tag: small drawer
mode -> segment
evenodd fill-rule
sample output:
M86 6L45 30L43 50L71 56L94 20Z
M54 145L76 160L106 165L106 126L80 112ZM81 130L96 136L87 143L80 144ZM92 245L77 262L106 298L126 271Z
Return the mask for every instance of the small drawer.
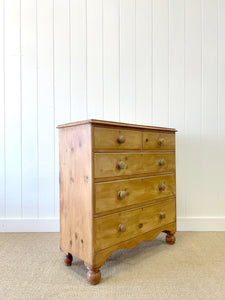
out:
M95 169L94 173L96 178L102 178L122 176L127 176L145 174L161 173L172 172L175 170L175 152L169 153L134 153L94 153Z
M141 149L142 145L142 132L137 130L126 130L114 129L108 128L94 127L94 148L97 149L132 149L136 150Z
M96 232L95 245L95 250L98 251L135 237L170 223L175 222L175 199L172 199L152 205L146 206L140 208L132 209L118 213L111 214L106 216L95 218L95 228Z
M162 133L156 133L147 131L143 131L143 149L148 150L175 150L175 134L171 133L170 134Z
M175 175L163 175L159 176L155 176L135 179L120 180L100 183L95 183L94 187L95 199L95 212L99 213L122 208L131 205L140 205L144 202L154 202L170 197L174 197L176 192L175 181Z

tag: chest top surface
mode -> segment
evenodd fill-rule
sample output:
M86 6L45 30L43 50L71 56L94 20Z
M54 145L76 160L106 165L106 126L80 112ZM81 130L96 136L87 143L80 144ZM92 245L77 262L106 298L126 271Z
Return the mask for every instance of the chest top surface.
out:
M92 124L97 126L110 127L120 127L134 129L145 129L150 130L161 131L176 132L177 130L173 128L161 127L145 125L125 123L121 122L108 121L102 120L92 119L88 119L88 120L73 122L67 123L57 126L58 129L66 127L77 126L87 124Z

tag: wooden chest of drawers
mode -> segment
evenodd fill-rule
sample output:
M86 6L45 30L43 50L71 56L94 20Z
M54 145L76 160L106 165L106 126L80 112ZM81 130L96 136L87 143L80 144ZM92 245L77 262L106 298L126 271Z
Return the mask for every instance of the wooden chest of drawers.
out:
M83 260L88 269L87 278L91 284L96 284L100 281L101 275L100 268L111 254L119 249L127 249L135 247L143 241L152 240L161 232L166 232L166 242L174 245L176 228L176 209L175 160L175 129L135 125L95 120L88 120L58 126L59 130L60 191L60 248L66 255L64 260L66 265L71 265L73 255Z

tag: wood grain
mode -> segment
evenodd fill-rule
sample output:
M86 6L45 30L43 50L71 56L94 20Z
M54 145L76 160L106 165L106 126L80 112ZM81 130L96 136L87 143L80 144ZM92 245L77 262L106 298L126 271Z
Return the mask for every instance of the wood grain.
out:
M161 150L174 150L175 148L175 136L174 134L156 133L147 131L143 131L143 149L149 149L156 150L154 149Z
M95 127L94 130L94 148L97 149L141 149L142 145L142 132L137 130L125 130L106 128ZM124 141L120 142L120 138L124 137Z
M119 153L96 153L94 156L95 165L95 169L94 173L96 178L100 178L117 176L121 176L141 174L149 174L157 172L162 173L171 172L175 170L175 153L141 153L143 154ZM119 168L117 164L121 162L125 162L125 168ZM159 165L159 160L164 160L164 165Z
M60 183L60 248L66 253L65 264L72 265L72 254L83 260L88 269L87 278L91 284L99 283L101 276L100 268L110 254L119 249L134 247L145 240L151 240L162 231L167 232L166 242L171 244L175 242L174 234L176 230L176 207L175 160L175 146L174 131L159 130L148 127L148 132L143 126L139 128L134 125L123 125L113 122L88 120L67 126L59 126ZM145 141L150 143L145 147Z
M95 229L96 233L95 244L95 251L98 251L119 243L149 231L173 222L175 222L175 199L165 201L152 205L146 206L141 208L133 209L97 218L95 218ZM126 230L122 231L118 230L120 224L126 226ZM160 212L164 212L167 216L161 220L160 216Z
M175 233L176 231L176 222L174 222L161 227L150 231L138 236L128 240L122 242L105 249L95 252L94 262L94 266L101 266L106 263L105 262L106 260L111 254L120 249L131 249L137 246L144 241L150 241L157 237L161 232L171 233Z
M93 255L92 212L92 179L91 156L91 126L88 124L77 127L72 127L61 129L59 131L59 144L60 166L60 248L66 253L70 253L78 257L88 263L92 265Z
M122 208L124 209L126 206L133 205L140 205L145 202L154 202L170 197L175 196L175 175L154 176L141 178L137 179L133 179L113 181L100 183L96 183L94 186L95 204L95 213L108 212L106 211ZM124 199L121 199L118 194L120 191L125 193ZM164 190L160 189L160 185L164 185L162 184L166 185Z
M118 122L107 121L101 120L91 119L87 119L89 120L86 120L74 122L67 123L59 125L56 127L59 128L66 127L77 126L90 123L94 125L92 126L98 126L100 125L102 127L111 127L128 128L145 129L162 132L176 132L177 130L173 128L161 127L151 126L134 124Z

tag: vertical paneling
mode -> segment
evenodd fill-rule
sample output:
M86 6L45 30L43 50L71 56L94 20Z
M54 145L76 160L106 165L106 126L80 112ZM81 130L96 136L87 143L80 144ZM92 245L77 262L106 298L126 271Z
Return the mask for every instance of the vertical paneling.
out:
M218 147L217 143L218 119L218 92L217 85L218 87L217 78L218 73L217 66L217 54L218 50L217 37L218 33L217 29L218 25L218 1L212 0L206 0L202 2L202 104L202 149L204 149L202 156L202 171L205 175L202 181L203 186L207 186L207 193L205 196L205 203L204 208L200 207L198 213L196 207L193 206L193 210L192 214L196 213L204 215L209 211L215 216L218 207L212 206L210 202L213 197L218 197L217 191L221 188L220 187L217 180L213 180L221 163L220 157L214 155ZM204 164L206 160L208 163Z
M140 0L136 2L136 122L143 124L150 124L152 121L152 111L151 113L153 99L152 98L152 47L152 6L153 2L148 0Z
M37 63L36 59L37 55L36 50L36 0L22 0L21 3L21 83L22 119L22 217L37 217L37 70Z
M185 151L183 155L185 175L183 179L189 184L185 189L186 211L186 215L192 215L193 209L195 206L198 212L201 208L202 204L199 200L204 192L204 188L199 178L201 178L202 160L201 156L202 154L201 125L202 127L202 10L201 1L189 0L191 1L185 1L185 75L185 138L184 143Z
M181 200L177 202L177 212L180 217L185 215L184 207L185 183L183 179L184 175L183 154L185 150L184 143L184 134L185 126L184 122L185 116L185 72L184 68L185 50L185 4L184 0L171 0L169 4L169 71L169 126L174 127L178 130L176 137L176 162L177 170L176 168L177 180L177 198Z
M153 124L163 126L168 126L169 122L169 99L168 95L169 91L169 78L168 74L169 70L169 57L168 53L169 45L169 0L153 0Z
M176 137L177 145L176 161L177 167L177 203L178 217L184 218L195 217L224 217L225 203L225 193L222 187L224 183L225 154L225 4L223 0L51 0L0 0L0 218L57 218L59 213L58 174L58 133L56 125L72 121L93 118L144 124L175 127L179 130Z
M119 57L120 53L119 42L119 28L120 30L119 21L119 0L104 0L103 3L103 87L104 109L104 117L106 120L119 121L120 114L119 109L119 64L120 62Z
M71 102L71 81L70 74L71 76L70 67L71 62L70 41L70 0L55 0L54 5L54 71L54 82L55 118L55 126L64 123L69 122L70 118ZM58 132L55 128L55 198L54 196L55 204L55 216L59 215L59 195L58 172L59 165L58 142Z
M104 117L103 114L104 109L103 102L103 39L103 30L102 26L103 22L103 0L87 0L87 88L88 110L88 118L95 118L100 119Z
M37 73L38 77L37 84L37 92L38 108L37 112L38 126L38 145L37 149L38 153L38 193L37 198L38 216L42 218L45 217L54 217L54 179L55 181L54 152L55 129L54 112L54 99L53 80L54 76L53 71L53 59L54 55L53 50L53 0L38 0L37 5L37 60L38 68Z
M224 152L225 154L225 0L218 0L218 122L218 142L219 146L218 148L219 154L218 152L218 157L221 162L219 165L217 172L218 174L218 184L220 187L223 186L224 182L225 157ZM218 200L218 210L217 214L223 217L225 209L225 190L220 188L219 187L218 195L219 199Z
M136 45L135 39L136 40L136 0L120 0L120 120L124 122L135 122L136 114L136 107L135 102L136 94L135 81L136 65L135 61Z
M5 100L4 81L5 75L4 62L5 64L4 57L4 4L4 0L0 0L0 54L0 218L4 217L5 211L5 150L5 122L4 118L5 104Z
M5 131L6 171L5 177L6 183L6 217L21 217L21 141L21 83L20 62L21 58L20 53L20 2L16 0L7 0L5 3Z
M71 0L70 3L70 26L69 30L70 34L70 49L71 63L70 67L71 77L71 120L85 120L87 117L87 94L86 88L87 68L86 57L87 53L86 32L86 1L82 0Z

